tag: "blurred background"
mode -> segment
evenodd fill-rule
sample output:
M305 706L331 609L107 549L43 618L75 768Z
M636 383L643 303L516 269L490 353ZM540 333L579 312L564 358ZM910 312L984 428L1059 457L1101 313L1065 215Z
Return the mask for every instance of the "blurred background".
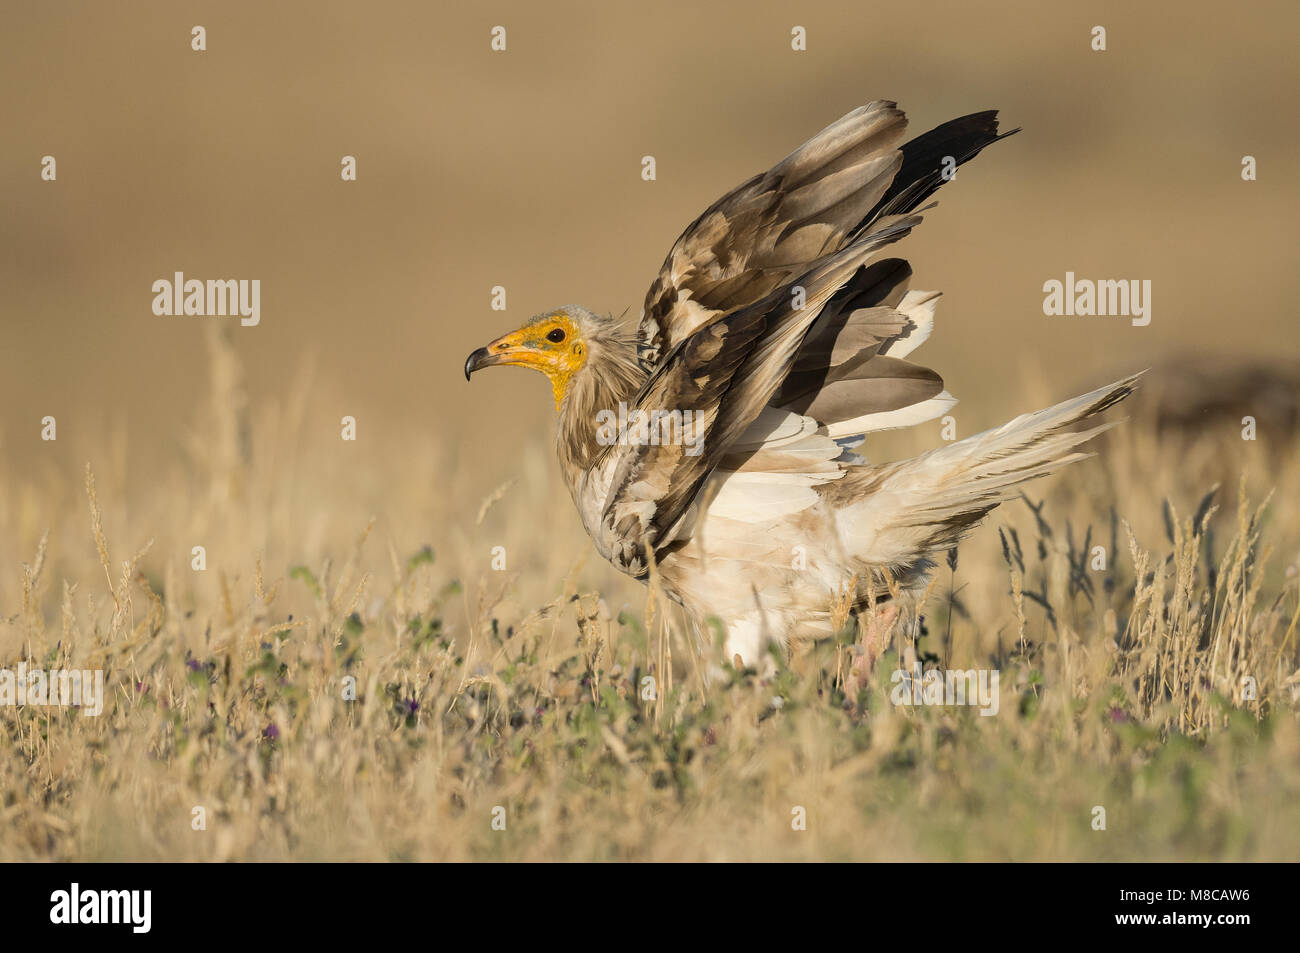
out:
M913 261L916 288L944 290L936 333L917 358L943 374L958 404L959 436L985 428L1029 407L1185 354L1211 363L1264 360L1294 364L1296 123L1293 45L1300 8L1287 4L495 4L487 12L423 3L4 3L0 30L0 450L12 477L34 487L66 482L79 492L81 467L109 449L124 484L152 480L158 466L211 441L192 426L211 394L232 394L245 428L297 405L301 432L331 453L322 472L346 491L334 505L373 512L399 473L430 453L435 471L400 474L448 495L456 474L477 495L523 473L522 452L547 473L552 416L549 388L538 374L496 369L466 384L461 367L468 352L535 313L566 302L635 316L650 280L677 234L714 198L778 159L849 109L875 98L893 98L908 112L913 133L986 107L1025 130L965 167L898 252ZM182 270L188 278L259 278L262 284L260 327L242 328L235 319L154 316L152 282ZM1042 284L1069 271L1081 277L1152 281L1151 324L1133 328L1127 319L1044 317ZM238 380L213 388L205 327L215 320L227 333ZM295 446L269 435L278 467L293 463ZM340 417L356 416L356 445L338 440ZM358 181L340 181L340 157L357 157ZM40 418L59 421L56 444L40 441ZM506 26L507 52L490 51L490 29ZM1258 182L1240 178L1243 155L1258 158ZM508 311L490 310L492 286L507 288ZM206 27L207 51L191 51L191 27ZM40 180L42 155L57 160L56 182ZM791 51L791 28L807 29L807 52ZM657 181L640 177L644 154L657 158ZM1093 52L1090 30L1107 28L1106 52ZM42 519L33 517L21 545L33 543Z

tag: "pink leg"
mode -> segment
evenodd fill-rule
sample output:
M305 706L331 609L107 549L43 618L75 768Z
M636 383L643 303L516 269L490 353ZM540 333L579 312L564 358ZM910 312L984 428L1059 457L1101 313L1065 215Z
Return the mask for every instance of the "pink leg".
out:
M876 662L888 646L892 635L893 627L898 618L898 606L891 601L877 606L874 612L867 610L859 616L860 640L853 647L853 659L845 686L849 698L855 698L862 685L866 684L874 670Z

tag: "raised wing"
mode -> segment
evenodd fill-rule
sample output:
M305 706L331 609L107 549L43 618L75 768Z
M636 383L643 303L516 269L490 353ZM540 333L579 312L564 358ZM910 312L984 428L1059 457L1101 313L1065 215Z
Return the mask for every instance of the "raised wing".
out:
M875 101L857 109L828 126L765 173L759 174L722 197L691 223L673 245L646 296L638 331L638 356L644 370L651 371L666 352L707 321L749 305L808 270L812 262L890 224L892 217L913 211L949 178L953 170L990 144L1019 130L999 134L996 111L980 112L949 121L900 146L908 121L893 101Z
M863 106L829 126L767 172L752 178L709 207L676 241L648 294L638 333L638 359L650 376L634 402L637 412L691 427L690 441L653 439L610 446L593 470L588 500L600 523L589 528L601 553L626 572L641 576L655 553L687 535L701 488L716 469L729 511L761 520L765 507L733 504L752 499L756 485L768 489L773 512L787 512L816 502L814 488L839 477L865 431L908 425L937 416L954 402L936 373L901 360L929 335L937 293L908 291L911 269L900 258L869 263L878 249L899 239L921 220L912 212L948 178L951 170L1000 137L994 111L958 118L900 146L907 120L891 101Z

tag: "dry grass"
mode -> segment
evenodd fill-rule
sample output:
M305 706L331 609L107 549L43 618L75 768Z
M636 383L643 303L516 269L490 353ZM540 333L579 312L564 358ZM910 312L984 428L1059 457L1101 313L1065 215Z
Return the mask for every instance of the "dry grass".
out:
M0 666L104 667L111 695L100 718L52 708L0 708L0 729L11 742L0 765L0 859L415 859L1253 859L1294 857L1300 849L1300 731L1296 719L1299 514L1289 497L1257 502L1300 477L1296 446L1244 444L1230 427L1175 449L1137 418L1106 443L1102 456L1030 491L1031 505L1005 506L937 577L917 644L894 644L856 698L844 697L845 645L826 644L781 666L769 684L744 671L708 688L673 613L591 555L541 438L520 452L517 479L493 491L429 436L363 450L316 426L306 382L287 385L288 403L249 415L233 354L214 338L212 398L186 453L170 470L135 473L115 442L82 473L53 472L37 483L0 471ZM945 667L1001 670L1001 713L981 718L973 708L895 708L887 696L899 653ZM1251 475L1239 492L1210 495L1198 459ZM191 546L207 546L208 570L191 571ZM507 570L491 571L491 546L506 546ZM1106 807L1107 831L1091 828L1096 805ZM807 831L792 830L793 808L806 809ZM1106 547L1107 569L1091 568L1095 545ZM657 698L642 698L644 676L658 678ZM206 831L192 830L192 810L206 808ZM343 700L345 676L355 677L356 701ZM492 828L495 807L505 808L505 831Z

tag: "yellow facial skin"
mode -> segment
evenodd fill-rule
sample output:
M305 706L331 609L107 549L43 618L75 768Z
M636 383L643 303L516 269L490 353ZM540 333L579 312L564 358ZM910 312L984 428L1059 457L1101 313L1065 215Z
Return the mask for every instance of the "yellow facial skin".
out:
M566 313L558 312L543 317L501 337L471 354L465 366L467 380L472 372L482 367L500 364L510 364L532 368L546 374L551 383L557 411L573 376L587 361L587 347L575 322Z

